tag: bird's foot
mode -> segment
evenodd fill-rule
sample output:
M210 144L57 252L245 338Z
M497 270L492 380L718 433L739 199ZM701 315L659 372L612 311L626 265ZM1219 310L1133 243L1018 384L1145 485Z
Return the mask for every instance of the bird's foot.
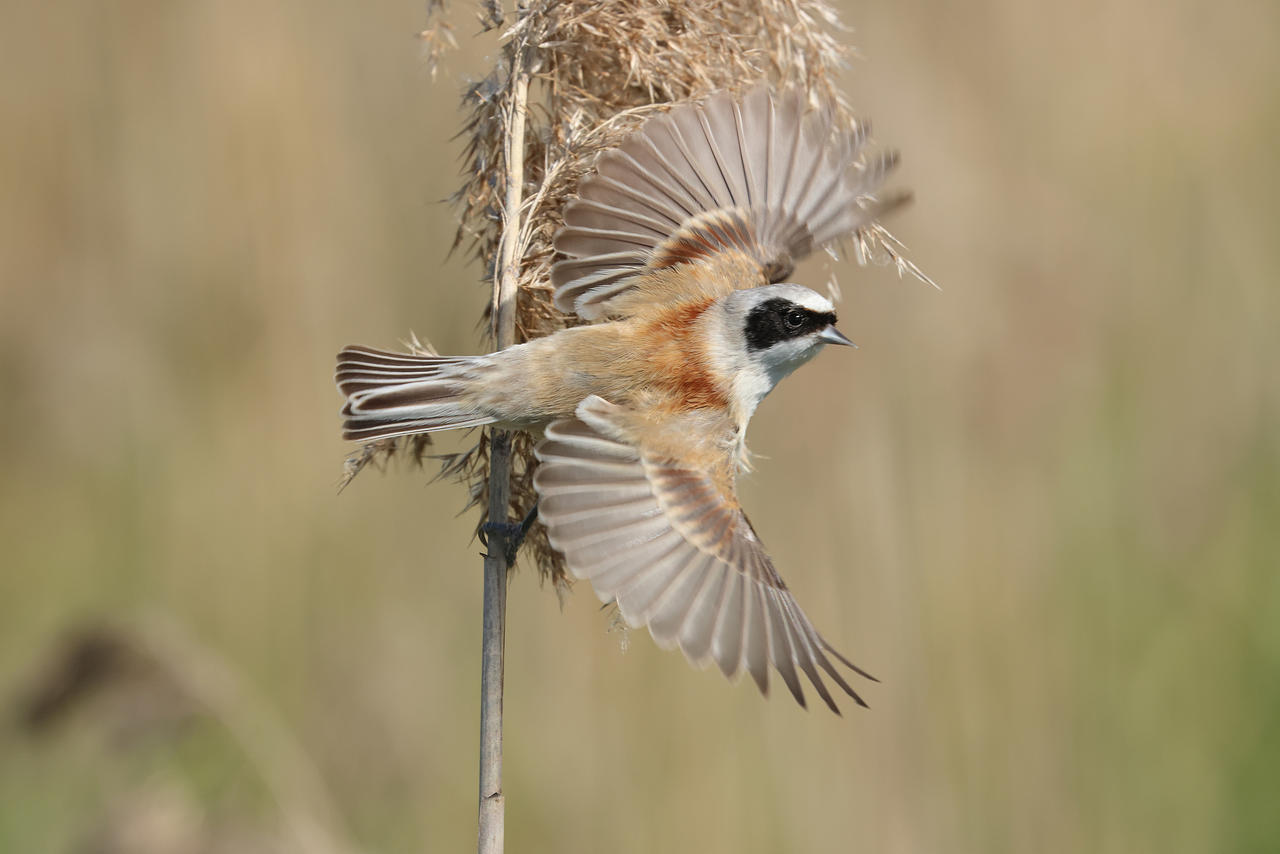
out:
M523 520L519 522L499 522L489 521L484 523L480 529L485 539L485 544L487 548L491 538L502 550L508 567L514 564L516 556L528 533L538 515L538 505L535 503Z

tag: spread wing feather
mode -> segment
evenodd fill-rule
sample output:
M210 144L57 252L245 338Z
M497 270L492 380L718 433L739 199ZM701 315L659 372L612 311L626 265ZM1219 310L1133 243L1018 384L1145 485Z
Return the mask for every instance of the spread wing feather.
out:
M723 91L697 103L682 105L646 123L636 134L599 158L595 174L581 182L578 199L568 204L554 246L567 257L552 269L556 307L594 321L611 313L610 301L634 287L636 275L733 250L753 258L762 277L741 283L743 287L784 280L798 261L816 248L871 226L878 217L907 200L906 194L894 194L875 202L872 197L896 162L893 153L869 154L864 150L869 133L866 123L838 130L832 107L809 111L805 93L797 88L776 95L762 84L738 100Z
M828 654L865 676L820 636L788 590L732 496L726 496L704 467L642 449L628 440L625 421L629 411L593 396L580 403L575 417L553 422L535 452L540 462L534 482L540 498L539 512L551 540L576 576L589 579L603 601L616 601L624 618L633 626L646 626L663 647L679 646L691 661L702 664L712 661L730 678L746 670L763 693L768 693L770 665L802 707L805 703L801 673L834 712L839 710L822 677L823 672L860 705L866 705L833 664Z

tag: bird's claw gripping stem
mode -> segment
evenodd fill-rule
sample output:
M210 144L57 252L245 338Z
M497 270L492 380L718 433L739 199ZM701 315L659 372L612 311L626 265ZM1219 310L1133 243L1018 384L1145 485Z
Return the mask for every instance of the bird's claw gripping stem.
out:
M481 525L481 533L485 535L485 546L489 546L488 537L495 535L502 548L508 567L513 566L517 554L528 532L538 517L538 505L535 503L523 520L519 523L513 522L500 522L488 521Z

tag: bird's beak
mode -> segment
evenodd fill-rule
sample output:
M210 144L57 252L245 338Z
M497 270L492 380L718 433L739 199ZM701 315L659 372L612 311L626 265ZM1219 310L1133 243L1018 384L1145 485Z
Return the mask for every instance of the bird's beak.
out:
M816 338L826 343L851 346L857 348L856 344L831 325L822 330Z

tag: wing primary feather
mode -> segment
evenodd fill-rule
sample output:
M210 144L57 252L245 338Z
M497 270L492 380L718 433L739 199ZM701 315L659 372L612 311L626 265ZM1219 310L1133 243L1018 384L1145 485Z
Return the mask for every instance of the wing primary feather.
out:
M737 136L739 149L742 155L742 164L746 195L740 203L749 209L759 202L763 201L763 195L757 174L758 164L753 164L754 152L751 148L752 142L746 135L743 113L747 100L740 104L736 102L731 105L735 132Z
M789 135L790 140L781 140L778 149L789 153L783 164L784 170L779 179L778 187L770 197L777 199L780 209L789 216L793 211L788 205L789 192L802 136L803 115L798 92L791 92L784 98L783 107L787 112L779 126L780 133Z
M683 629L699 593L706 585L710 576L709 569L709 556L694 551L690 561L678 579L653 604L647 617L650 630L658 641L667 645L674 645L680 642ZM693 660L699 660L686 649L686 654Z
M827 706L837 715L841 714L840 710L826 687L815 664L815 650L807 635L805 628L806 619L799 609L794 607L794 600L785 590L774 591L775 602L782 611L797 664L805 674ZM817 650L817 655L821 657L821 652Z
M678 223L674 223L664 214L661 220L637 210L619 207L594 198L583 198L574 199L565 206L564 215L567 227L578 229L596 229L605 228L616 229L621 225L648 232L655 244L665 238Z
M744 599L743 594L744 586L750 583L742 572L734 572L726 584L721 597L717 618L712 635L712 653L724 676L731 678L737 674L741 668L743 650L743 631L745 622L743 618Z
M598 593L606 593L615 599L617 590L628 583L632 575L638 571L637 562L641 563L640 570L646 562L659 560L683 546L683 542L675 531L661 535L650 542L632 550L618 549L608 556L591 564L590 569L583 569L575 573L580 577L589 578Z
M805 224L809 231L816 236L822 229L824 225L840 213L857 205L857 195L850 191L848 177L843 171L837 168L832 168L828 175L822 178L820 188L809 194L810 202L809 207L797 213L797 219Z
M726 92L707 101L702 109L696 112L706 144L717 167L727 195L720 203L726 207L743 204L749 197L743 182L745 178L745 152L741 145L741 139L736 129L735 110ZM731 141L736 147L736 151L727 146ZM726 109L730 111L727 117L722 112Z
M814 628L792 597L788 597L788 606L796 617L796 623L805 633L819 665L858 705L868 709L867 704L830 661L824 653L829 652L845 665L855 672L873 681L879 681L852 663L827 642Z
M747 584L744 588L744 613L745 617L743 630L744 660L748 670L763 695L768 696L769 684L768 663L769 627L764 615L764 606L761 589L758 584Z
M556 519L558 524L570 524L582 520L588 520L603 513L635 512L648 510L653 505L651 496L643 484L614 489L622 494L606 505L601 505L596 490L559 491L555 493L557 504Z
M610 254L614 252L632 252L636 250L623 248L627 246L639 246L650 250L656 243L649 235L626 231L571 227L560 230L556 239L556 247L559 251L576 254L595 254L597 245L604 250L601 254Z
M733 571L729 566L711 558L708 562L707 579L700 589L681 627L679 643L690 660L703 661L713 645L717 613L716 609L723 589Z
M838 208L854 203L856 197L849 192L848 177L845 168L848 162L832 154L820 160L811 178L812 185L802 198L803 206L796 211L796 219L805 224L813 231L813 224L828 207Z
M870 223L896 210L911 201L912 195L909 191L892 191L869 201L867 196L861 196L862 201L853 203L843 209L837 210L827 219L814 223L813 228L815 242L821 244L828 243L841 236L860 231ZM841 217L846 217L849 221L841 221Z
M774 132L776 121L775 98L767 85L761 84L754 88L739 102L735 102L736 128L744 154L750 194L747 204L750 208L763 210L769 206L774 197L771 193L772 172L774 167Z
M637 524L658 516L658 512L643 504L639 514L625 504L602 506L593 514L587 514L581 511L569 513L563 511L562 502L558 501L554 507L558 541L566 546L583 547L591 544L598 535L615 531L628 532L634 524L638 530L645 530ZM561 498L553 493L550 497Z
M683 572L699 555L695 550L677 548L670 550L637 572L614 592L627 619L633 619L640 624L648 625L650 615L663 596L680 577Z
M765 610L769 627L770 655L774 665L792 695L801 706L807 708L807 703L795 667L795 654L790 640L785 612L776 601L776 589L768 591L762 590L765 600Z
M683 211L685 218L695 215L702 207L703 203L694 190L682 177L678 168L669 161L648 136L642 135L636 138L635 152L626 144L616 150L608 165L622 170L629 169L639 181L632 180L631 184L638 192L642 185L652 193L652 199L666 198L673 207ZM641 161L640 154L653 159L652 167ZM684 198L680 197L674 190L683 190ZM663 174L657 174L653 167L660 169ZM620 176L615 180L622 181Z
M652 541L665 532L669 524L660 515L644 516L611 526L602 530L586 531L575 536L568 536L562 533L557 536L558 547L577 553L582 561L594 563L617 552L620 548L636 548Z
M830 116L824 113L819 120L823 122L821 130L815 134L811 132L802 134L801 138L809 149L819 149L815 151L805 151L801 155L809 161L807 170L803 173L798 188L789 193L785 208L794 214L799 221L803 222L803 218L800 214L802 207L810 196L812 186L815 178L823 167L824 158L820 149L821 142L830 136ZM815 136L819 142L814 142Z
M714 96L688 110L671 111L667 116L676 144L706 191L712 202L707 210L733 205L733 192L720 157L716 134L709 129L707 113L718 96Z
M573 270L578 268L591 269L598 269L618 265L622 265L642 261L647 257L647 253L630 250L621 250L602 255L560 262L565 270Z
M666 154L659 148L657 134L652 135L641 135L636 142L661 165L671 181L686 194L688 202L684 207L687 218L696 216L700 211L714 209L716 205L695 166L688 169L681 169L670 161ZM658 119L659 124L654 131L662 130L666 131L668 138L682 157L688 157L676 139L674 130L670 124ZM693 171L692 177L685 174L689 171ZM691 182L690 177L697 179L697 183Z
M865 195L873 192L896 166L899 158L897 152L891 149L878 152L864 163L852 190L859 195Z
M822 651L817 650L815 657L819 665L837 684L847 694L860 706L864 708L869 708L868 704L848 682ZM827 646L826 650L834 653L834 650ZM826 644L819 636L818 641Z
M850 157L858 157L861 153L866 143L870 137L871 129L871 124L870 120L859 118L855 118L851 128L849 137L851 145Z
M879 679L856 665L823 638L817 634L815 629L814 633L824 650L832 655L847 667L865 678L878 683Z
M719 204L713 189L709 187L703 171L700 167L676 124L668 121L658 125L667 135L667 141L675 147L675 151L685 162L685 169L677 169L669 163L659 148L657 135L641 138L645 146L654 152L655 156L661 157L670 170L672 177L695 203L697 209L690 211L690 216L695 216L705 210L716 210Z
M660 558L681 546L678 536L671 537L661 536L646 544L633 549L633 554L629 560L626 556L611 560L605 557L595 561L574 560L569 564L576 577L589 579L597 594L603 598L616 599L617 590L628 582L636 571L635 558ZM635 626L642 624L629 613L624 611L624 616L628 618L629 624ZM619 553L615 549L614 556Z
M692 213L689 209L690 199L679 200L661 185L655 186L649 177L644 178L647 189L655 195L646 193L619 177L602 171L582 185L581 198L603 202L618 207L611 198L611 194L621 195L630 205L639 205L655 216L670 220L672 227L676 226ZM634 157L619 155L615 167L621 169L627 161L634 162ZM648 172L641 172L644 177Z

